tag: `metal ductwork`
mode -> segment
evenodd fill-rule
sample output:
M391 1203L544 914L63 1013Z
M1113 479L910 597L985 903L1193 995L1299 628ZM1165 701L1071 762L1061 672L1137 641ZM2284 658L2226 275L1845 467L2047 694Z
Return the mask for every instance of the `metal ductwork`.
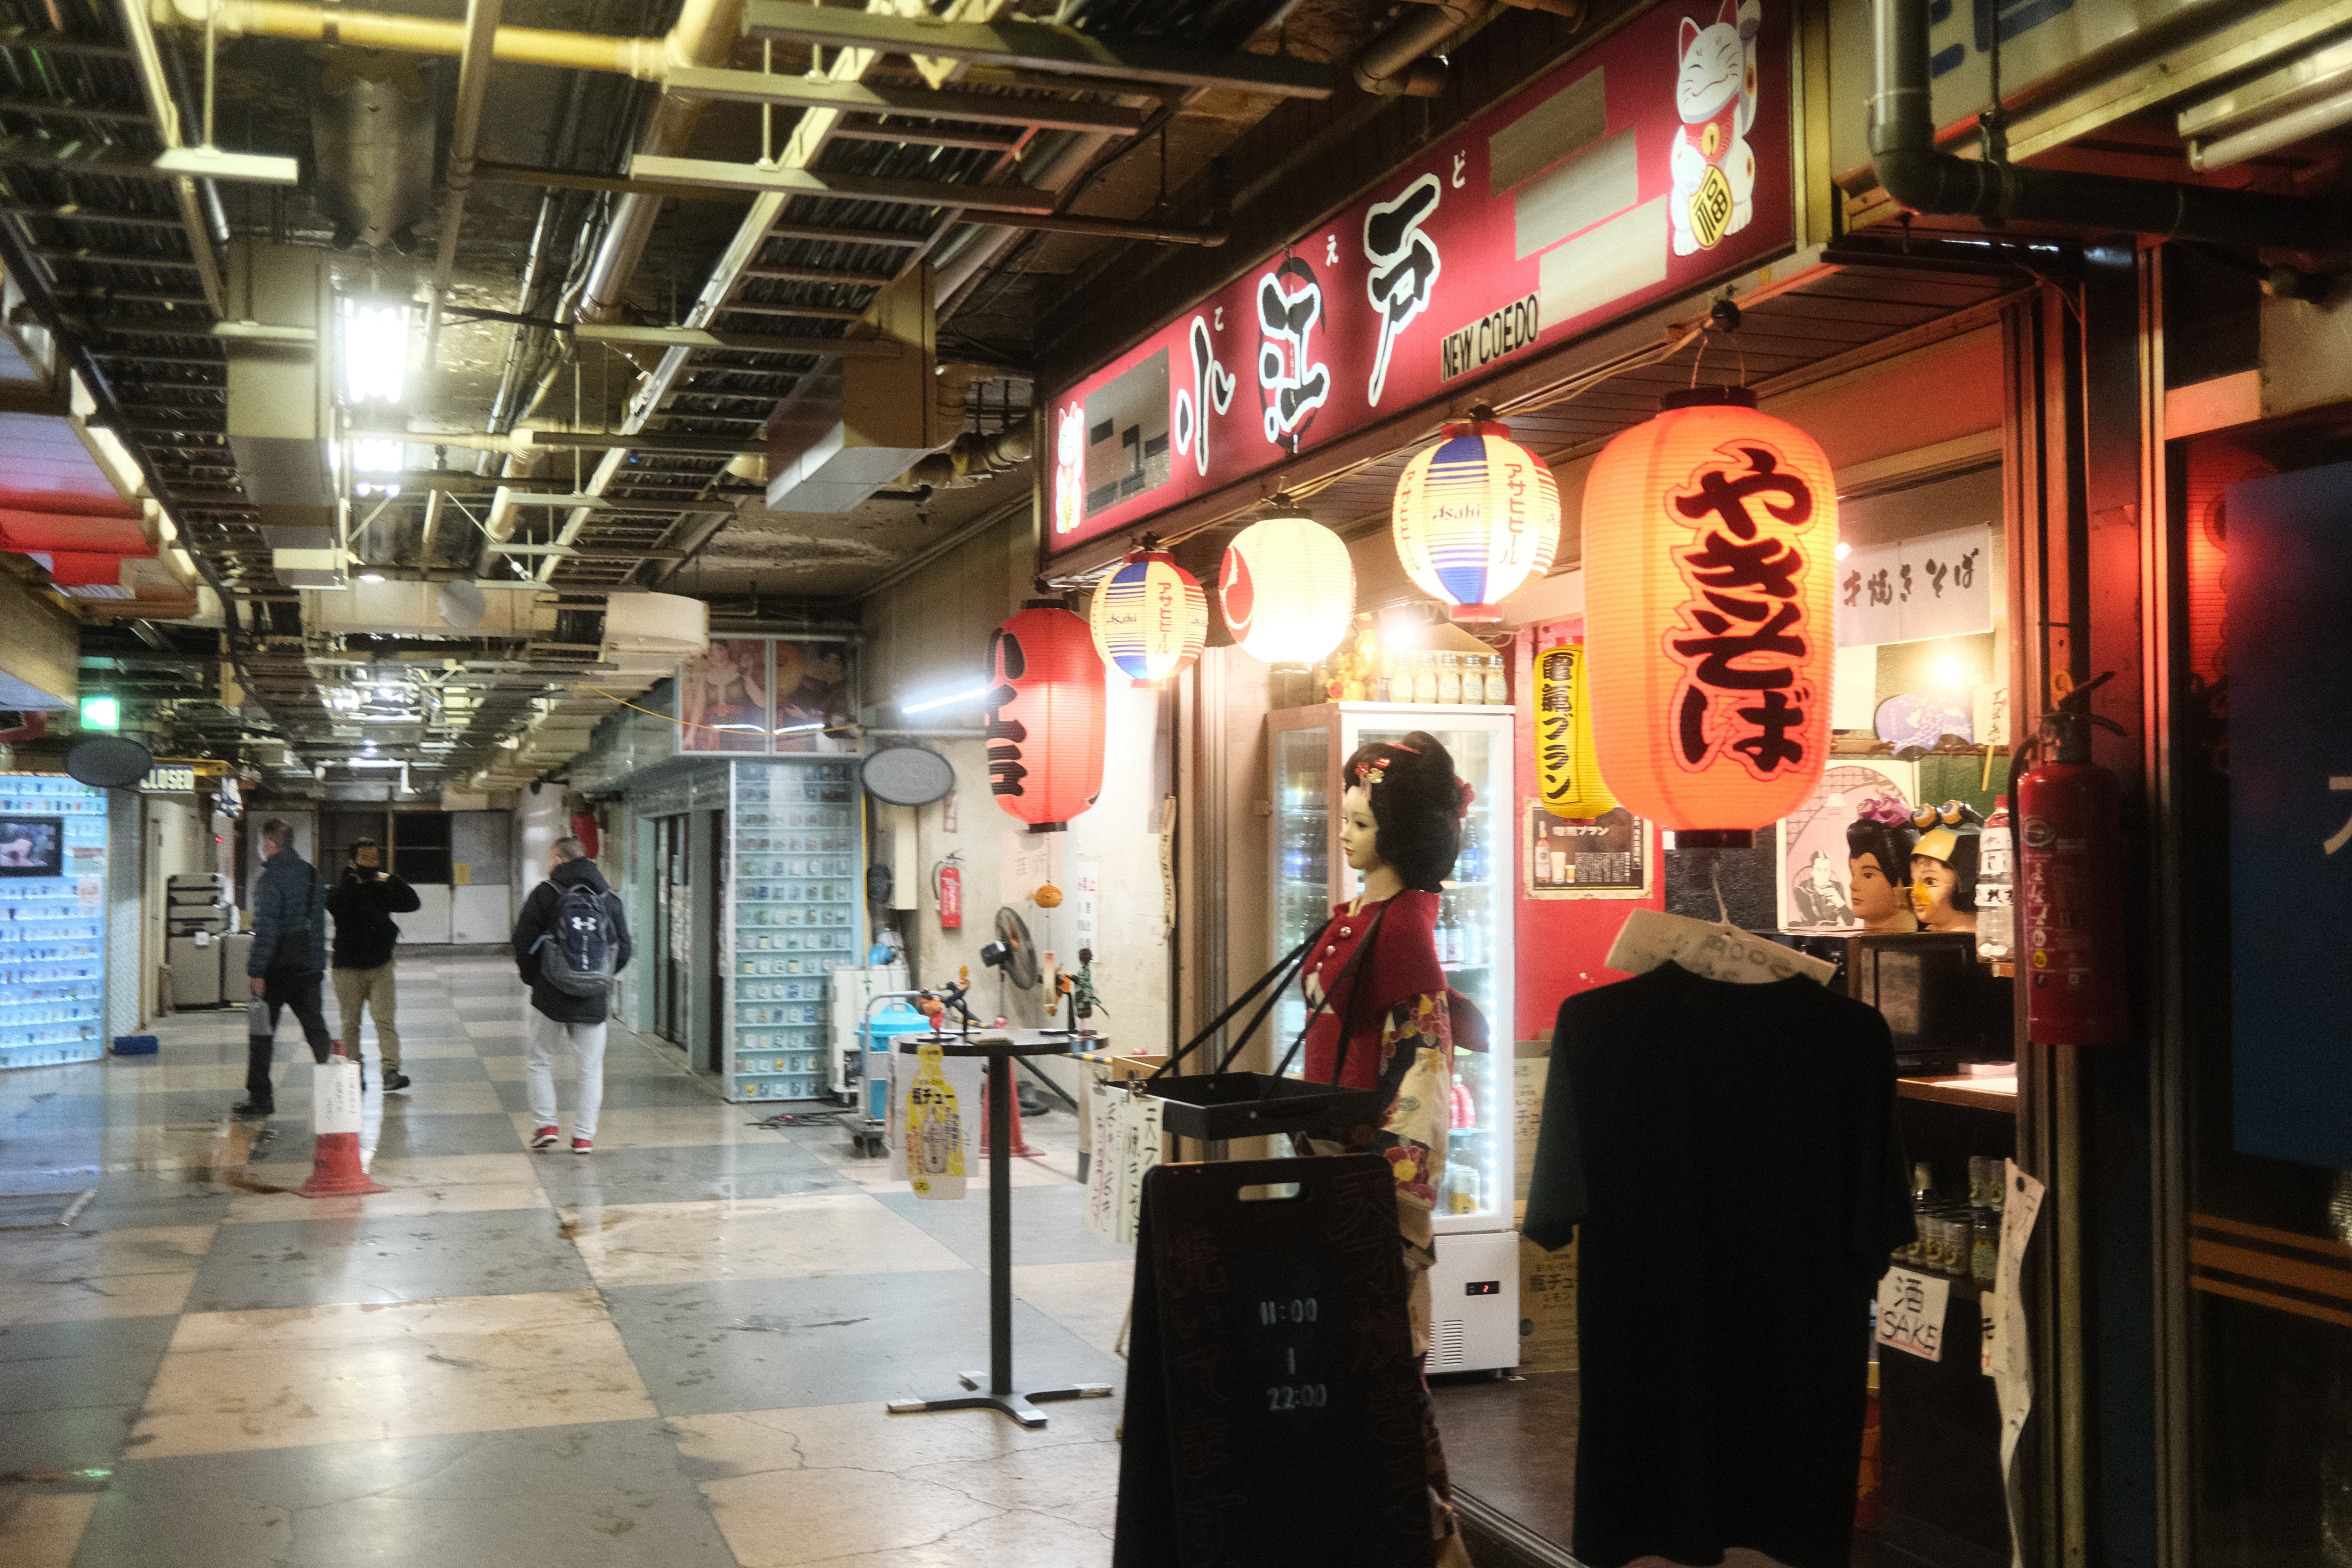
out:
M990 434L968 433L958 437L946 450L923 458L908 468L902 482L908 485L951 488L980 482L1021 465L1034 454L1034 439L1031 426L1025 423Z
M1873 0L1876 88L1870 100L1868 142L1878 183L1895 202L1918 214L1974 216L1990 225L2027 221L2102 232L2125 232L2232 246L2322 252L2342 244L2347 234L2343 210L2306 199L2126 177L2020 166L2011 163L1967 159L1936 151L1930 92L1929 0Z
M312 137L318 170L317 201L335 227L331 243L339 250L359 244L410 254L419 243L413 228L431 213L436 125L433 96L419 61L412 56L340 48L328 52L311 102Z
M1568 18L1572 28L1580 25L1587 9L1587 0L1417 0L1422 8L1411 10L1367 44L1350 63L1350 72L1360 89L1380 96L1435 97L1444 89L1448 68L1437 53L1458 33L1487 22L1507 8L1536 10Z

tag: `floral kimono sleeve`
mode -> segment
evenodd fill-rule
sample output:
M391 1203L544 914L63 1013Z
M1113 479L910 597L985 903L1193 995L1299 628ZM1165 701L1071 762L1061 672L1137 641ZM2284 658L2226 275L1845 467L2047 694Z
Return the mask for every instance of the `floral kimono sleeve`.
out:
M1370 1146L1390 1160L1401 1203L1433 1211L1444 1174L1452 1114L1453 1059L1448 997L1442 990L1406 998L1389 1008L1382 1023L1381 1058L1385 1068L1393 1064L1399 1053L1411 1053L1412 1060Z

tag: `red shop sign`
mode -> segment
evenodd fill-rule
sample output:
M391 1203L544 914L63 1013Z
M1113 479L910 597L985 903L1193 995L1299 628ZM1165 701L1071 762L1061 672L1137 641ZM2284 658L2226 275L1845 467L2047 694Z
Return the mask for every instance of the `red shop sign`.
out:
M1364 198L1052 400L1051 553L1082 543L1281 464L1381 419L1459 392L1528 353L1753 265L1793 244L1788 0L1682 0L1661 5L1378 184Z

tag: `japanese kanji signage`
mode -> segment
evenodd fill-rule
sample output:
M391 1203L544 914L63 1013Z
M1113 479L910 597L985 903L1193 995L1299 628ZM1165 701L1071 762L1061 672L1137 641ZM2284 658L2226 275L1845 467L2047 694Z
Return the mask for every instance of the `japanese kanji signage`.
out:
M2230 638L2228 716L2234 1141L2238 1151L2339 1170L2352 1167L2352 1008L2346 1000L2352 964L2352 463L2239 483L2227 489L2229 621L2251 634Z
M1840 647L1867 646L1988 632L1993 625L1990 526L1975 525L1895 542L1851 545L1837 565L1837 641Z
M1376 184L1360 200L1051 401L1050 552L1082 543L1172 505L1273 468L1374 420L1461 390L1469 377L1767 258L1792 243L1787 0L1680 0L1656 8Z
M1919 1274L1901 1268L1890 1268L1880 1279L1877 1297L1876 1338L1882 1350L1898 1350L1931 1362L1940 1362L1950 1285L1947 1278Z

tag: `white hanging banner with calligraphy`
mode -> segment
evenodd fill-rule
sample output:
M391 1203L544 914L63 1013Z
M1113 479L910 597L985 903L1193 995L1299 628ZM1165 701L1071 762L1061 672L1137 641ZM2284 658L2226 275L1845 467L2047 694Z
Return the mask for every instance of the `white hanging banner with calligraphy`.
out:
M1841 647L1867 646L1969 635L1992 629L1990 527L1979 524L1894 542L1851 545L1837 572L1837 640Z
M2033 1401L2025 1303L2019 1284L2025 1254L2044 1194L2044 1185L2009 1160L2004 1163L2005 1191L1994 1293L1996 1303L1990 1363L2001 1419L2000 1463L2009 1491L2012 1542L2021 1540L2013 1462L2023 1427ZM2012 1549L2012 1568L2024 1568L2021 1549Z

